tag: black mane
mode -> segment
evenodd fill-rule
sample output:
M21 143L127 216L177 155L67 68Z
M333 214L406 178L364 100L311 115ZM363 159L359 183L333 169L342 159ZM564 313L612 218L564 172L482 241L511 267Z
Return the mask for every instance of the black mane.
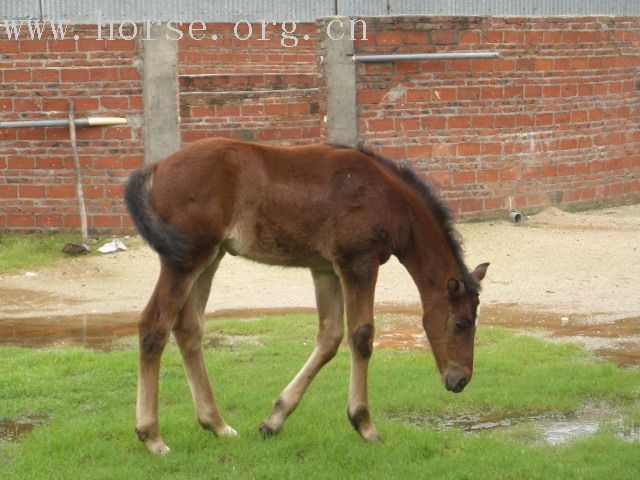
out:
M433 187L423 178L406 162L397 163L372 151L360 144L357 150L373 159L393 174L404 181L411 189L417 193L432 214L445 235L446 241L452 252L463 278L466 287L473 293L479 293L480 285L470 274L463 260L463 249L462 240L454 225L454 216L452 212L435 191Z

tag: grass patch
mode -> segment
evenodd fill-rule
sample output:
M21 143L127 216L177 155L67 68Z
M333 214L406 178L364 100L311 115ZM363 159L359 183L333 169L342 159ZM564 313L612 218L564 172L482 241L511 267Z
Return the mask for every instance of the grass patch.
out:
M270 411L271 403L312 352L316 320L307 314L260 319L211 320L207 325L208 332L238 339L206 352L206 360L219 405L228 422L241 433L239 439L217 439L198 427L176 346L169 347L164 354L160 391L160 421L164 439L173 450L167 457L151 457L133 435L137 357L135 348L101 354L77 348L59 347L43 350L0 347L0 419L50 414L50 424L40 426L17 443L0 443L0 478L338 478L442 478L461 479L636 478L640 472L640 447L637 442L625 443L605 429L590 437L555 448L532 440L533 433L520 428L516 435L496 434L474 435L457 432L435 432L391 419L390 412L456 412L461 413L570 411L589 401L613 401L630 406L640 397L640 372L621 369L588 356L576 346L552 344L495 328L480 329L474 380L462 395L448 394L440 384L431 355L416 351L379 350L374 353L370 370L370 399L372 412L385 442L373 445L362 442L345 418L349 357L346 347L317 377L299 407L276 438L265 441L258 434L259 423ZM627 410L631 420L637 418L638 409L632 406Z
M62 248L68 243L81 243L80 235L71 233L34 233L26 234L8 233L0 231L0 273L14 273L42 268L52 264L56 261L71 256L62 252ZM90 255L96 254L97 247L103 244L107 237L101 236L92 238L91 251Z

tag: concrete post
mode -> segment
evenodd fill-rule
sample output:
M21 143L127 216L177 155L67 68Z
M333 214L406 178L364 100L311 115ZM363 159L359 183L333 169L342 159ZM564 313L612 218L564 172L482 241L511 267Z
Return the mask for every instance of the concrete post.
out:
M177 41L166 38L167 24L151 24L151 40L143 40L143 90L144 112L144 136L145 164L152 163L163 158L179 149L180 145L179 120L178 78L177 73Z
M349 17L336 16L320 19L320 35L322 47L322 72L324 77L327 108L327 134L328 142L350 146L357 146L359 140L358 135L358 119L356 105L356 66L353 60L354 50L354 44Z

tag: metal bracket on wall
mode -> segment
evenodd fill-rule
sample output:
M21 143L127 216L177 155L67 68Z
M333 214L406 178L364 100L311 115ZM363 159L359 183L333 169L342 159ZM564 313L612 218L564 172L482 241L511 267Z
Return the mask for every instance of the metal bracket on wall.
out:
M443 53L425 53L403 54L379 54L361 55L357 54L352 57L355 62L365 63L384 62L410 61L423 60L445 60L468 59L479 59L496 58L500 56L500 52L447 52Z

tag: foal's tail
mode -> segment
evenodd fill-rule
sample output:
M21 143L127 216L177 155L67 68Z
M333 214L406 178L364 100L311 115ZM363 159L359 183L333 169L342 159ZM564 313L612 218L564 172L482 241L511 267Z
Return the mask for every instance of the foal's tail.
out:
M180 232L165 222L154 209L151 199L151 190L154 167L147 167L136 171L132 174L126 187L125 196L125 203L134 223L141 235L157 253L174 265L179 265L184 261L187 253L188 245L186 237Z

